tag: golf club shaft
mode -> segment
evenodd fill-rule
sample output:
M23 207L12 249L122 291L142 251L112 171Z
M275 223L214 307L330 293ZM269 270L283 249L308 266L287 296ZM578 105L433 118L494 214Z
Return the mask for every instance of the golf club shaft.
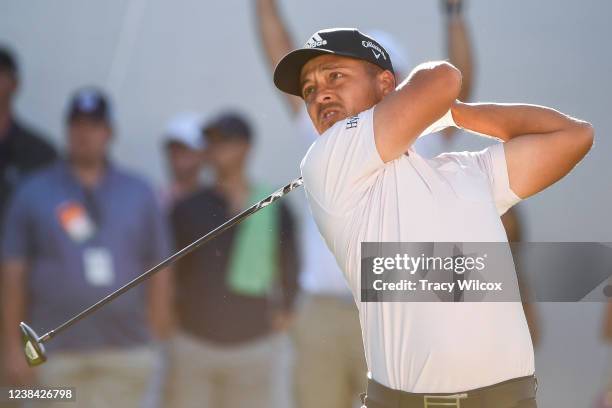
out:
M214 238L226 230L241 222L248 217L263 208L271 204L298 187L302 185L302 178L300 177L293 181L247 209L230 219L211 231L177 252L115 291L63 323L59 326L43 335L37 340L40 342L45 342L103 306L145 280L158 271L169 266L186 255L192 252L206 242Z

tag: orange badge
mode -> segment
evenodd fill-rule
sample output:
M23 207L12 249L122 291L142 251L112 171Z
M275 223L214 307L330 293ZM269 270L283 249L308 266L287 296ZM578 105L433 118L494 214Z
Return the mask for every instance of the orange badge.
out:
M76 242L82 242L90 238L94 232L94 226L85 209L79 202L64 202L58 207L57 212L60 223L68 235Z

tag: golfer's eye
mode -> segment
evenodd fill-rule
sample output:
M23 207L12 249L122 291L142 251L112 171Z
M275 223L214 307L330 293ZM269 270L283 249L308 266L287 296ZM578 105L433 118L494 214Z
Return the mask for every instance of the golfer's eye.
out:
M303 97L305 98L312 94L314 92L315 88L314 86L308 86L303 89Z
M331 72L330 74L330 78L333 80L338 79L343 77L343 74L339 72Z

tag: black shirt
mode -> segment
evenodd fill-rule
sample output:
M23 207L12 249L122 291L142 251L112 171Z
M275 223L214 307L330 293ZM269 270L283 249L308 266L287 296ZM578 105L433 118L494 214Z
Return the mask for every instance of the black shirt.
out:
M177 263L175 272L176 280L176 303L180 326L185 331L202 339L217 343L234 344L254 339L267 334L271 331L271 314L275 310L291 311L297 290L297 276L299 261L296 248L296 238L293 219L284 203L274 203L279 207L279 260L277 293L281 296L265 297L254 297L237 294L229 290L226 285L230 256L238 225L226 231ZM177 249L184 247L229 219L232 215L228 213L228 203L219 193L211 189L204 189L178 203L172 211L172 223Z
M11 195L28 174L51 163L56 157L56 153L52 146L41 137L36 134L31 130L19 123L13 118L9 125L8 131L4 134L0 134L0 240L2 240L3 221L5 216L4 213ZM0 335L3 329L0 326ZM0 305L2 300L0 297Z
M41 137L15 120L12 119L6 134L0 136L0 219L3 214L11 194L29 173L50 163L56 158L56 153L52 146Z

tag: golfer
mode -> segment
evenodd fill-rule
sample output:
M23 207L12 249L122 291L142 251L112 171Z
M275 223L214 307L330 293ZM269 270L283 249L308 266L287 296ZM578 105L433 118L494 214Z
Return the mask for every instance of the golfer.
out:
M395 81L392 62L386 50L375 40L354 29L329 29L316 32L301 49L290 52L279 62L274 73L274 83L281 91L301 97L320 136L313 144L300 165L310 208L320 231L346 277L356 300L360 292L360 242L507 242L500 216L517 202L539 192L563 177L585 156L593 142L593 129L589 124L545 107L519 104L468 104L457 101L461 85L461 73L447 62L430 62L420 65L399 86ZM497 408L536 407L533 345L520 301L483 303L385 302L357 302L369 375L365 404L368 408L441 407L493 407ZM447 153L427 161L410 148L417 137L435 122L450 124L503 141L479 152Z

